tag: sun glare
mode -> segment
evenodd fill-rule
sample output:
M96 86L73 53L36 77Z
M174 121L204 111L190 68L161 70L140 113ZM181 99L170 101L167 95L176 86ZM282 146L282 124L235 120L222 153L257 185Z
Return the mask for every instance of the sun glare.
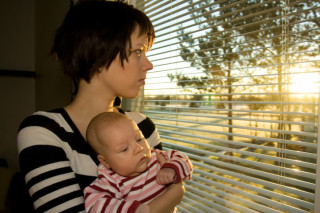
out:
M319 74L317 73L302 73L304 74L299 74L293 75L292 79L291 77L290 92L294 93L298 93L298 95L308 95L317 92L319 92Z

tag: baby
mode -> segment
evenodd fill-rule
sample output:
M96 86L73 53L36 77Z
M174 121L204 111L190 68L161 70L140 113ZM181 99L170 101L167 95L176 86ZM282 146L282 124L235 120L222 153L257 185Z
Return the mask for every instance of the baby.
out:
M184 180L190 179L192 174L192 165L187 156L175 150L162 151L160 150L151 150L149 145L136 124L122 113L114 112L106 112L98 115L92 119L87 129L87 141L97 153L100 164L98 167L98 178L84 190L85 196L85 206L87 212L127 212L146 213L151 211L147 204L166 190L166 185ZM157 153L162 154L168 161L161 166L157 160Z

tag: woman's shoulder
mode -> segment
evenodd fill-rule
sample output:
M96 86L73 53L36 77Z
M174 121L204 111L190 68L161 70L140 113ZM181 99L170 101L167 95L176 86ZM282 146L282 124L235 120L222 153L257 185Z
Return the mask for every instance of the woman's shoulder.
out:
M148 134L152 134L152 132L156 130L155 124L154 123L150 118L143 114L138 112L125 112L125 114L137 124L140 129L148 132Z
M137 123L140 123L146 119L147 119L147 116L139 112L133 111L125 111L125 113L126 115Z
M158 147L156 148L162 149L161 143L160 141L160 137L156 127L153 121L147 116L139 112L131 111L129 112L125 112L126 115L130 118L136 123L151 147Z
M21 123L19 127L19 131L24 128L32 126L33 127L43 127L49 129L55 126L59 126L64 128L67 131L72 131L70 126L65 118L64 113L65 111L61 108L62 109L57 109L49 111L37 111L25 118Z

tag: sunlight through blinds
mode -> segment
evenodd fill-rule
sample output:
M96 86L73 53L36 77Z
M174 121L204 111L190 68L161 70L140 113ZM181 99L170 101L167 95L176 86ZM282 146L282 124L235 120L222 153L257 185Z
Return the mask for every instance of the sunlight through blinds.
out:
M193 162L194 168L193 178L185 183L186 193L178 208L180 212L313 212L315 207L316 186L320 76L320 1L274 0L160 0L136 0L136 7L145 12L152 20L156 33L156 39L151 51L146 54L155 67L149 73L143 93L138 99L132 102L124 100L124 108L140 111L152 119L156 125L165 149L177 149L187 154Z

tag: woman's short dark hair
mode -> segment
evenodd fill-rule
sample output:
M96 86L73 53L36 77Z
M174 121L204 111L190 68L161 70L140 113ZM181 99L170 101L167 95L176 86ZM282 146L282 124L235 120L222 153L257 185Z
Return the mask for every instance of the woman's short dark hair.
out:
M131 36L138 25L140 30L140 35L147 34L149 49L153 43L155 35L153 26L150 20L144 13L121 1L114 2L102 0L91 0L89 1L80 1L69 10L62 24L57 30L55 36L54 44L52 48L51 53L56 55L62 65L65 74L77 81L84 78L88 83L95 73L99 72L99 68L104 67L109 68L110 64L116 57L119 53L122 66L124 60L128 60L129 48L131 48Z

